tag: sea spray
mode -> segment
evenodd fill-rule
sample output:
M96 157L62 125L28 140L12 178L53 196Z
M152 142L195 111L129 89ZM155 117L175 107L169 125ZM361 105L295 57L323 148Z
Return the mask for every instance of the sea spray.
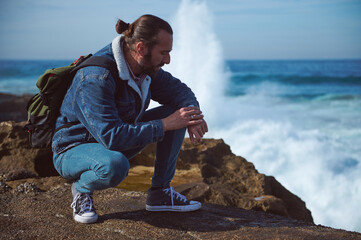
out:
M171 65L165 68L186 83L196 92L210 129L207 137L223 138L231 147L234 153L245 157L254 164L260 172L275 176L284 186L304 200L311 211L316 223L349 230L361 231L361 215L357 210L361 201L361 149L361 112L354 109L361 109L360 73L357 71L348 76L351 71L346 69L346 75L339 75L339 71L332 72L339 64L335 62L261 62L259 63L238 61L240 72L232 71L233 77L224 68L221 47L214 32L212 16L205 2L183 0L172 23L174 27L174 48ZM343 89L344 79L339 78L352 79L353 86ZM242 83L242 76L258 78ZM345 64L352 69L357 69L352 64L360 65L358 61ZM340 86L330 86L330 79L337 84L341 82ZM251 72L253 68L258 68L259 72ZM307 66L313 66L307 72ZM248 64L250 68L244 69Z
M222 54L222 49L213 29L213 18L207 6L206 2L194 2L187 0L183 0L174 19L172 21L172 25L174 29L174 49L172 52L172 63L166 67L173 75L178 77L188 85L196 94L201 106L202 110L206 115L209 124L216 124L220 114L217 110L216 104L220 103L223 96L226 77L224 71L224 64Z
M313 101L308 104L285 103L271 96L264 95L260 93L233 99L245 115L224 128L217 127L216 131L211 134L217 138L223 138L231 147L234 153L245 157L254 164L259 171L268 175L273 175L288 189L300 197L306 202L306 206L310 209L316 223L344 229L360 231L361 216L356 210L361 200L360 177L361 168L360 159L361 134L360 126L354 128L350 126L356 125L357 119L361 119L360 113L353 113L356 118L344 119L351 125L343 125L335 119L342 118L342 114L348 115L346 106L342 109L346 112L331 116L324 108L317 107L313 105L321 106Z

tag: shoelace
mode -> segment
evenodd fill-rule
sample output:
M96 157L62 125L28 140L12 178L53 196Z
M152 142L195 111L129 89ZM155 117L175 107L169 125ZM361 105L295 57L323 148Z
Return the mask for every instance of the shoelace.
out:
M76 198L73 201L71 205L72 208L75 209L77 204L78 199L80 202L80 209L79 213L83 213L93 211L93 209L92 196L88 194L77 194Z
M174 195L176 200L177 199L179 198L181 201L186 202L187 200L187 198L183 195L175 191L173 187L169 187L171 188L163 189L163 190L165 193L169 195L170 194L172 205L173 207L174 205Z

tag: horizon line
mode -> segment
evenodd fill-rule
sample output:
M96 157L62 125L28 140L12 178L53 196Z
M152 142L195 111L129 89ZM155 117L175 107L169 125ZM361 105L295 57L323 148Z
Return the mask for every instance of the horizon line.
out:
M348 61L354 61L361 60L361 57L357 58L253 58L226 58L222 60L225 61L339 61L343 60ZM74 61L79 57L77 57L73 59L69 58L70 59L62 58L33 58L0 58L0 61Z

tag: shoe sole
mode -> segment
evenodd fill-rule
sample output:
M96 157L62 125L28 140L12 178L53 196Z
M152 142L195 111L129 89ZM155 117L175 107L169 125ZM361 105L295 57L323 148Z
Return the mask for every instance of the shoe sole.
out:
M76 222L83 223L87 224L94 223L98 220L98 215L96 215L92 217L83 217L79 215L75 214L73 217Z
M149 211L165 211L182 212L186 212L195 211L201 208L201 204L199 202L199 204L180 206L169 206L165 205L161 206L154 206L146 205L146 210Z

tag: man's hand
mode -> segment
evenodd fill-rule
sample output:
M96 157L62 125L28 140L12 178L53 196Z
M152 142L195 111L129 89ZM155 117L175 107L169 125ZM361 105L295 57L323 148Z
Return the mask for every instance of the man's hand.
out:
M162 120L164 131L175 130L195 125L199 125L203 123L204 122L202 112L196 107L185 107L176 111L172 114Z
M203 136L207 131L208 133L208 127L206 121L205 122L204 118L200 124L188 126L188 131L191 142L194 143L195 138L199 143L202 140Z

